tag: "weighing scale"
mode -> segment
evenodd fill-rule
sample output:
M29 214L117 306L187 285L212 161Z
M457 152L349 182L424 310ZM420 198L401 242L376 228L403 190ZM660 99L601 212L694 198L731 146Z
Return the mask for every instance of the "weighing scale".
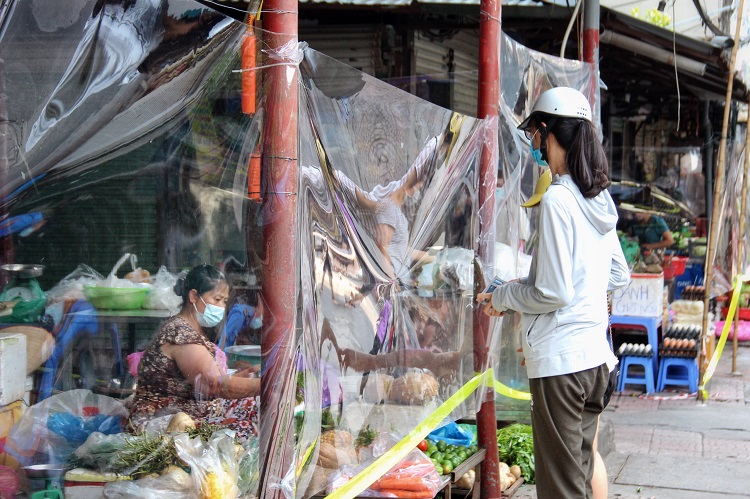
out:
M11 275L9 281L0 294L0 322L7 323L32 323L43 313L46 302L46 297L36 278L42 275L44 265L14 264L0 265L1 270Z

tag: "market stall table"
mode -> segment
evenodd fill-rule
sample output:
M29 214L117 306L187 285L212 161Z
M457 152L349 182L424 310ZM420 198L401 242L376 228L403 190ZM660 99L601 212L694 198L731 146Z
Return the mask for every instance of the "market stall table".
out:
M67 354L75 345L80 336L86 334L93 336L99 335L103 331L102 325L108 325L107 329L111 332L112 364L121 376L125 374L120 343L120 338L117 325L125 326L127 333L127 352L132 353L136 351L137 345L136 329L139 324L153 325L154 329L166 318L170 317L174 313L167 310L138 309L134 310L96 310L88 302L79 301L71 307L69 312L64 315L56 336L56 344L55 349L46 366L39 389L39 401L51 395L60 363L66 358ZM65 381L62 388L65 390L75 388ZM68 362L66 369L72 369Z

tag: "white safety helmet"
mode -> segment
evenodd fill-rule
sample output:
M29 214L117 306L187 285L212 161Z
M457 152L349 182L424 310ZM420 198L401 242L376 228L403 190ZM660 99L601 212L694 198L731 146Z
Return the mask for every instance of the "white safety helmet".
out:
M543 113L552 116L568 118L577 118L592 122L592 114L590 105L586 97L579 91L575 89L567 87L554 87L542 93L535 103L530 114L517 128L521 130L526 130L536 113Z

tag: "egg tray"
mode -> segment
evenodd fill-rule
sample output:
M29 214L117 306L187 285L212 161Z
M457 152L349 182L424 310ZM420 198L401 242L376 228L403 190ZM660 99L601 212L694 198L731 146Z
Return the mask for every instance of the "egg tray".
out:
M619 348L615 355L621 358L626 356L637 357L653 357L654 353L653 349L647 352L645 351L641 353L637 353L634 348L626 348L624 351L620 352ZM640 346L640 344L636 344L635 347Z
M672 326L667 329L664 335L665 338L684 339L693 339L697 341L700 336L700 329L694 328L695 327L686 328L678 326L676 327Z
M691 348L671 348L659 347L659 356L662 357L694 358L698 355L698 346Z

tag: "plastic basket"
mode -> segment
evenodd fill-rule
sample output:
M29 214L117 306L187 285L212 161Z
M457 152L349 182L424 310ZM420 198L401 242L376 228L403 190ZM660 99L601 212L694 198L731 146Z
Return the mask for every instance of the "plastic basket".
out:
M132 310L142 308L145 298L149 291L147 287L118 288L91 286L84 286L84 294L88 301L90 301L96 309L105 310Z

